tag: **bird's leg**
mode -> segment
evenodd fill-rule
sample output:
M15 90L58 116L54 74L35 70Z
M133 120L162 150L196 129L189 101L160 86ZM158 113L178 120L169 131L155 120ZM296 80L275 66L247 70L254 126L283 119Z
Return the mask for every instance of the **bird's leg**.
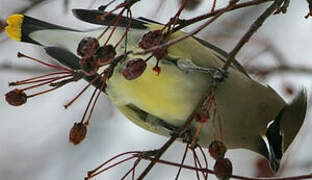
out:
M157 123L157 125L167 130L168 131L170 136L172 136L178 132L179 128L179 127L173 125L166 122L167 121L159 120ZM189 143L191 143L196 130L193 128L190 127L183 131L179 138L181 138L183 142L191 144Z
M221 68L214 67L210 68L202 67L195 65L192 61L185 59L181 59L177 60L177 65L180 70L187 72L198 72L207 73L211 78L217 82L223 82L228 76L228 71L224 70Z
M187 129L183 132L183 133L181 137L182 138L184 143L190 144L194 143L194 138L196 131L194 128L189 128ZM196 141L194 147L196 147L197 146L198 138L196 138Z
M190 128L185 129L182 133L179 138L183 139L182 140L182 142L189 144L191 144L193 140L193 136L194 136L196 130L194 128L188 127ZM171 129L170 135L172 136L176 133L178 132L179 128L175 127L176 128Z
M195 133L195 129L193 128L187 128L182 134L179 138L182 138L182 141L185 143L190 144L192 143L194 138L193 137ZM143 158L146 157L152 157L156 156L160 149L153 149L155 150L151 150L143 151L139 152L139 156ZM179 128L178 128L167 123L166 124L165 126L162 126L171 132L169 134L172 136L176 133L178 132ZM197 143L196 143L194 147L197 147Z

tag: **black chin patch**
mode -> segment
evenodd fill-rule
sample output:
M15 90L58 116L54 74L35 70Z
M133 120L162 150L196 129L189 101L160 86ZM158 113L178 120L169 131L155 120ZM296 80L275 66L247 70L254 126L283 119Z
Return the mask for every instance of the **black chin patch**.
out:
M269 144L269 159L271 167L275 172L279 169L279 164L283 154L282 149L283 136L281 134L280 130L280 126L279 119L276 119L268 128L266 134L267 139Z

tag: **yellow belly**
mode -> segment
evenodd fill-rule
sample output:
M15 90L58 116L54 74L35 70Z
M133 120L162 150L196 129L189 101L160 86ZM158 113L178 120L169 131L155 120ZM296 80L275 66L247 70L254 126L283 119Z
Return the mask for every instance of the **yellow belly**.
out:
M145 72L140 77L134 80L126 80L120 73L116 72L114 76L109 80L108 87L108 93L114 103L118 106L132 104L145 111L167 121L174 125L181 125L195 107L205 91L207 90L209 83L208 77L203 74L195 73L190 73L186 74L178 69L172 64L160 64L161 72L158 76L152 69L154 63L150 61Z

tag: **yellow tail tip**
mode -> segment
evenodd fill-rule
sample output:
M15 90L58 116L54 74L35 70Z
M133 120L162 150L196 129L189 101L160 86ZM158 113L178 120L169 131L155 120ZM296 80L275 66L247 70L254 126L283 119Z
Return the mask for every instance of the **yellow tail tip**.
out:
M13 14L6 19L7 25L5 29L7 33L10 38L17 41L21 41L21 35L22 37L21 28L21 24L22 26L24 16L21 14Z

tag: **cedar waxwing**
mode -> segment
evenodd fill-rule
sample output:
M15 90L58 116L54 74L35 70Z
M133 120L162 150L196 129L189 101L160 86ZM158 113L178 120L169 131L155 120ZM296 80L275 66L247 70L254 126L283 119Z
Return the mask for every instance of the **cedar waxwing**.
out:
M137 55L129 54L126 61L120 62L116 67L112 76L107 83L106 93L119 110L129 119L137 125L143 128L158 134L168 136L182 125L204 95L215 81L212 76L215 70L222 67L228 56L226 52L196 37L190 37L168 48L168 55L159 62L161 69L159 76L152 70L156 62L154 57L148 61L145 71L136 79L128 80L123 76L122 71L126 63L133 58L145 58L150 55ZM243 148L259 153L268 159L273 170L277 171L283 154L287 149L295 137L303 123L307 107L307 99L305 91L301 90L291 103L287 104L270 86L261 84L250 77L238 62L234 61L228 71L228 76L223 82L219 83L215 93L216 110L222 124L215 123L211 116L203 126L197 143L203 147L207 147L214 139L214 132L221 124L224 144L230 149ZM36 44L43 46L48 54L53 57L59 62L73 69L79 69L79 58L75 55L78 44L85 37L98 37L102 32L104 27L82 31L51 24L20 14L10 15L7 21L6 31L11 38L18 41ZM117 54L123 53L125 49L135 51L140 51L138 44L144 34L154 30L161 29L164 25L142 18L132 20L130 29L127 36L127 44L122 43L116 50ZM105 13L103 11L93 10L75 9L74 13L77 18L83 21L104 26L108 26L113 23L116 15L112 14L108 16L102 21L98 21L96 17ZM108 43L115 44L120 39L128 25L128 18L122 17L114 34ZM183 32L179 31L170 35L169 40L183 36ZM101 45L105 42L113 26L108 31L99 41ZM194 121L190 128L195 129L199 125Z

